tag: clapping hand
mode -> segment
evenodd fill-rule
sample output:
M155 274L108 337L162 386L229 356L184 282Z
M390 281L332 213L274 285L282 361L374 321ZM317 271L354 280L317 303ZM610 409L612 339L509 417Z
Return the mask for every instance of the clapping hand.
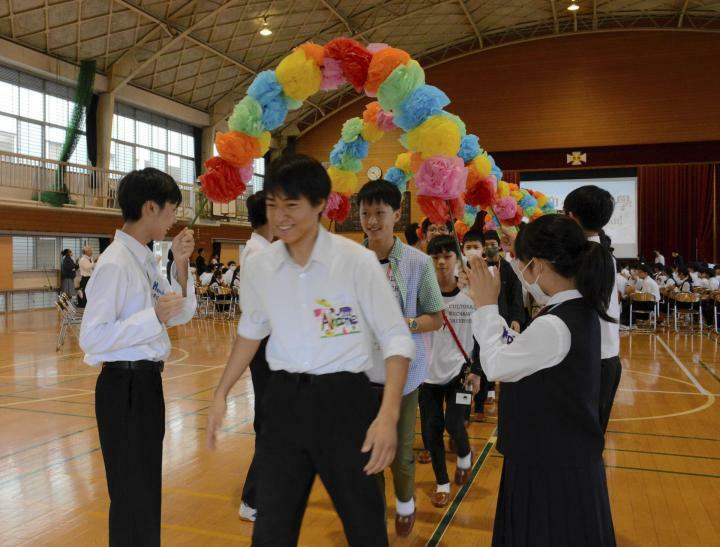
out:
M468 266L464 267L459 284L464 288L469 289L469 294L476 308L478 308L489 305L497 305L501 284L500 270L503 260L500 260L494 272L490 270L485 260L476 256L470 257Z

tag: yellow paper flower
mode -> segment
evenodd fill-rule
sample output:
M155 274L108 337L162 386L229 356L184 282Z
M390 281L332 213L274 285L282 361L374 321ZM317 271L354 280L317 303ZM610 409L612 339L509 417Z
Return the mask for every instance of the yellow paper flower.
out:
M260 147L260 155L263 156L266 154L270 147L271 135L269 131L265 131L257 137Z
M421 153L424 159L434 156L455 156L458 152L460 147L461 137L458 127L452 120L445 116L441 115L436 115L429 118L419 126L407 133L407 141L410 149Z
M320 69L313 59L308 59L305 53L302 49L296 49L295 51L283 59L275 70L276 77L283 89L283 92L289 97L298 101L304 101L320 89L322 77Z
M412 158L412 153L406 152L407 153L402 153L398 155L395 162L395 166L404 172L409 174L412 170L411 166Z
M354 172L344 171L333 166L328 168L328 174L331 180L332 190L339 193L346 193L351 194L355 192L358 184L357 176Z
M509 197L510 195L510 190L507 182L503 181L499 181L498 184L497 188L497 192L498 196L502 198L505 197Z
M490 175L492 171L492 165L490 160L486 155L481 153L474 158L472 162L478 174L482 179Z
M361 135L364 140L370 143L374 143L382 139L384 132L380 130L377 126L372 123L364 122L362 131Z

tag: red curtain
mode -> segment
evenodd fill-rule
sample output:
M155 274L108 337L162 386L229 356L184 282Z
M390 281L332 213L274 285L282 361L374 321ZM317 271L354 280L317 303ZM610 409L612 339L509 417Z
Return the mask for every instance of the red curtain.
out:
M506 182L511 183L520 184L520 173L517 171L504 171L503 174L503 178Z
M686 262L698 260L712 262L717 250L713 248L713 228L717 218L714 212L717 206L713 190L716 166L708 164L638 167L638 210L640 255L653 262L654 250L658 250L666 257L666 261L670 264L670 252L677 251L685 258Z

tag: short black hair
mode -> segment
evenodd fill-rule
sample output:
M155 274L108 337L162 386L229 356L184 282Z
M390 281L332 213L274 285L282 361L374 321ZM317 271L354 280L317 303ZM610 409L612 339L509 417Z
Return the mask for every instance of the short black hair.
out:
M410 223L406 228L404 232L405 238L408 245L413 246L419 241L419 236L418 238L417 231L420 225L417 223Z
M266 225L268 222L266 210L266 206L265 191L259 191L249 196L246 202L248 213L248 217L251 225L254 230Z
M61 252L61 256L64 256L62 257L69 255L71 252L71 250L67 248Z
M430 225L435 223L430 221L430 219L429 218L425 218L422 223L422 233L426 236ZM448 229L448 231L452 232L453 230L453 226L451 222L447 221L445 225Z
M641 264L639 267L639 271L640 270L648 275L652 275L652 270L649 265L645 264Z
M271 162L265 179L264 188L266 197L280 194L289 199L307 198L314 207L322 202L327 200L331 191L331 181L325 169L319 161L309 156L301 154L284 154Z
M439 235L431 240L428 244L427 253L429 255L433 255L448 252L453 252L459 259L460 257L454 237L450 235Z
M117 194L118 201L124 221L139 221L142 215L142 207L148 201L153 201L163 209L168 202L179 206L182 201L182 194L175 180L169 175L154 168L149 167L141 170L132 171L123 177L118 185Z
M384 204L389 205L395 211L400 210L402 199L402 195L399 189L391 183L383 179L379 179L374 181L370 181L363 185L356 197L357 204L360 205Z
M237 264L236 261L232 260L230 261L229 261L227 265L228 265L228 267L232 265L236 265Z
M482 243L484 242L484 236L482 232L473 230L467 232L463 238L463 244L474 241Z
M583 228L590 231L598 231L604 227L610 220L614 211L615 201L613 197L608 191L593 185L587 185L578 188L569 193L565 199L563 209L567 213L572 213L574 217L578 220Z
M200 255L204 252L204 248L200 248L197 250L197 254Z
M483 235L483 244L484 244L488 241L493 240L498 242L498 246L500 243L500 238L495 230L490 230L492 231L485 232Z

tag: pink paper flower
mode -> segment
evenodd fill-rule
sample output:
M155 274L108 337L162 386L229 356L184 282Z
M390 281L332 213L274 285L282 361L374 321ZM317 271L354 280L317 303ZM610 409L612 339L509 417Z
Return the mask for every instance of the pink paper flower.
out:
M388 132L394 130L396 127L394 123L394 116L392 112L380 111L377 115L376 124L379 129L384 132Z
M423 162L415 177L416 186L418 195L434 197L446 200L458 198L464 191L467 178L467 170L462 159L458 157L434 156Z
M373 54L377 53L377 52L387 48L390 47L388 44L382 43L370 43L366 48L369 52Z
M239 168L240 177L242 181L246 184L248 184L252 178L254 173L253 167L253 163L251 162Z
M486 232L494 231L498 229L498 227L492 219L490 219L484 224L483 231Z
M505 197L500 199L493 204L493 209L498 219L503 220L508 220L512 219L516 216L517 210L517 202L511 197Z
M347 81L343 73L341 63L340 61L329 57L324 57L324 64L322 68L322 76L321 89L325 91L334 90Z

